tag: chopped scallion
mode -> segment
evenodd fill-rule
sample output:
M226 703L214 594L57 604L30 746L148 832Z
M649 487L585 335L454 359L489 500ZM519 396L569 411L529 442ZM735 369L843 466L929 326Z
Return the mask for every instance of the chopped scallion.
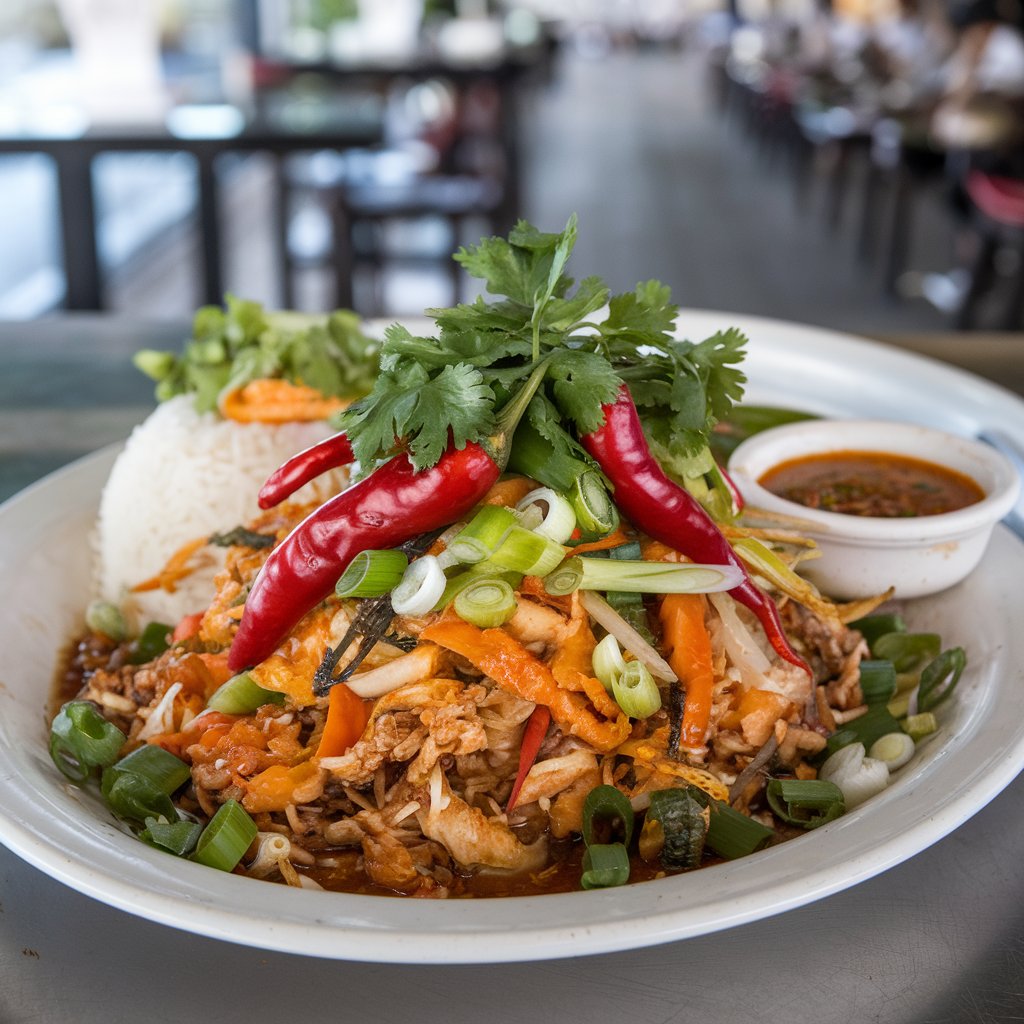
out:
M585 843L589 846L606 841L616 835L621 836L622 842L628 846L632 837L634 826L634 813L629 800L620 790L610 785L599 785L588 793L584 803L582 818L582 832Z
M517 525L518 519L512 510L497 505L484 505L474 517L452 540L447 550L459 561L465 564L473 564L488 558L500 545L511 528Z
M191 860L220 870L233 871L258 833L257 825L239 803L228 799L218 810L200 836Z
M881 737L872 744L868 752L869 756L886 764L887 768L892 771L904 766L913 756L915 748L915 741L905 731L898 731Z
M397 614L414 616L423 615L432 610L444 593L447 581L436 556L424 555L410 563L404 574L400 583L391 592L392 607Z
M860 664L860 684L865 704L870 705L885 704L895 696L897 687L896 671L891 661L880 659L875 660L863 660Z
M490 628L500 626L514 615L517 609L517 602L512 586L502 579L486 578L473 582L459 593L454 600L454 610L460 618L481 628Z
M409 563L407 555L402 550L393 549L389 550L364 550L354 557L337 582L335 589L336 595L341 598L360 598L379 597L388 593L399 584Z
M178 856L186 856L194 849L203 828L199 823L188 821L163 822L151 817L146 823L146 828L139 834L139 838L152 845Z
M166 624L158 622L152 622L145 626L142 632L135 642L133 651L129 661L133 664L144 664L154 660L167 650L169 646L169 638L173 628Z
M517 505L518 510L525 513L531 510L538 510L541 516L538 526L530 526L525 522L519 524L559 544L566 544L576 527L576 517L573 507L565 497L550 488L538 488L528 493Z
M95 768L104 768L114 763L127 738L122 731L105 719L94 704L88 701L72 701L63 705L51 724L49 747L51 758L62 773L74 782L84 782Z
M127 630L124 618L118 606L108 601L94 600L88 606L85 613L85 624L91 631L105 635L110 639L118 643L125 639Z
M212 694L207 703L207 708L227 714L240 715L252 713L265 704L284 704L284 694L266 689L258 685L247 672L243 672L226 681Z
M493 553L489 559L497 566L527 575L546 576L564 560L564 549L561 544L515 525L508 533L498 548Z
M632 718L641 719L647 718L660 709L662 702L660 691L649 669L641 661L629 661L623 671L612 683L612 694L616 702L625 714Z
M944 651L921 671L920 681L917 698L917 711L922 712L931 711L949 697L958 683L966 665L966 655L962 648L956 647Z
M628 883L630 870L628 851L621 842L611 844L597 844L588 846L583 856L581 882L581 887L586 890L619 886Z
M619 513L608 493L601 475L593 470L581 474L577 479L569 499L573 507L578 525L585 536L596 538L607 535L619 525Z
M722 801L710 800L710 817L706 845L718 855L726 859L735 859L746 856L763 848L769 844L775 835L772 829L736 810Z
M941 639L937 633L908 633L892 632L879 637L871 648L873 657L891 661L897 673L904 673L916 671L938 656L941 649Z
M930 712L923 712L908 717L901 723L901 727L908 736L916 742L937 731L938 725L935 715Z
M818 779L771 779L766 789L767 801L774 814L786 823L810 830L821 826L841 816L845 810L843 793L835 783Z
M881 613L867 616L849 623L849 628L858 631L862 634L870 649L874 652L874 644L880 637L889 633L906 633L906 626L902 618L895 614Z
M614 682L626 668L626 663L624 659L618 642L612 634L609 634L598 643L593 652L592 659L593 670L596 677L610 694Z

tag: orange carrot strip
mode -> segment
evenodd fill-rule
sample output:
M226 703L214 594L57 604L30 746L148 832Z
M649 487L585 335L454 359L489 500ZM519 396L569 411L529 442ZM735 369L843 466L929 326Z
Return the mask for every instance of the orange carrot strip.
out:
M173 593L177 582L191 574L196 568L188 566L188 562L192 555L205 546L208 542L206 536L188 541L172 554L162 569L154 576L137 584L131 588L131 592L141 592L162 589Z
M204 613L200 612L193 614L184 616L179 622L171 634L171 643L179 643L189 639L197 635Z
M327 720L316 753L317 758L341 756L360 738L370 717L372 702L366 701L359 697L344 683L336 683L330 688Z
M335 397L325 396L314 388L280 379L258 379L226 393L219 401L219 410L224 417L240 422L282 423L286 422L322 420L347 407L348 401Z
M501 628L481 630L469 623L456 619L446 619L433 624L423 631L420 639L433 642L464 657L504 689L524 699L548 706L555 720L564 731L578 736L597 750L608 751L619 745L630 733L629 718L621 713L612 721L599 718L583 695L560 688L550 669Z
M536 481L524 476L508 476L500 479L491 487L482 500L481 505L496 505L514 508L523 497L538 486Z
M620 526L612 533L605 537L595 541L581 544L567 548L569 554L576 555L613 548L628 543L629 539Z
M669 663L685 689L685 702L680 738L681 746L691 749L703 746L710 719L714 679L713 675L711 638L704 621L705 609L703 596L695 594L669 594L663 598L658 615L663 625L663 639Z

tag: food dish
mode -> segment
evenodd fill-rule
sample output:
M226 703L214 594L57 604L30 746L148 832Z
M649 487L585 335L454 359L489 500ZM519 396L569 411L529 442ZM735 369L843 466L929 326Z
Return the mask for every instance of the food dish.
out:
M744 862L708 869L698 886L681 879L634 888L625 893L597 893L519 900L512 906L410 905L338 897L323 905L316 895L253 886L238 879L197 877L198 867L172 864L99 821L66 835L67 819L82 797L60 793L37 750L25 752L13 740L39 723L38 711L20 706L5 724L4 776L25 778L24 786L4 797L5 841L24 855L86 891L159 920L241 941L321 955L388 960L474 960L527 959L641 945L724 927L812 899L863 878L927 845L997 792L1019 769L1021 738L1012 723L1020 718L1013 687L1013 649L999 646L1000 625L1010 637L1012 574L1020 569L1019 545L1000 530L991 556L956 601L939 599L922 606L915 621L932 623L952 641L984 648L961 687L983 698L950 709L955 738L942 746L943 758L931 759L931 750L884 797L823 831ZM1020 434L1020 404L997 390L948 371L853 342L790 326L743 322L754 338L749 366L755 383L794 404L809 404L798 394L779 390L779 384L798 374L802 352L788 340L802 332L822 350L835 346L838 356L881 359L883 373L893 367L932 375L937 399L975 385L981 387L969 433L994 424ZM38 519L31 499L51 498L60 480L21 497L5 511L4 536L13 529L20 540L5 546L3 559L11 565L25 540L50 543L48 555L23 553L17 568L43 564L65 573L51 584L73 592L75 577L60 563L82 532L108 462L66 474L64 504L69 521ZM35 597L14 585L13 603L39 640L42 612L57 593ZM57 635L71 631L76 602L66 599ZM814 392L819 400L831 397L841 413L843 392L828 389L827 382ZM711 322L684 316L683 329L696 335ZM8 673L9 686L24 702L28 683ZM12 637L13 665L26 653L25 642ZM754 363L766 355L770 372L757 375Z

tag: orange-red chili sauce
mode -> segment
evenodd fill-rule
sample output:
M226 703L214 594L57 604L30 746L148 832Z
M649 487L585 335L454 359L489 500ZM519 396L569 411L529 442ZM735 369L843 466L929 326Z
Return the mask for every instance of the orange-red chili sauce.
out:
M985 497L983 489L968 476L935 463L895 454L851 450L812 455L783 462L763 475L758 482L772 493L808 508L851 515L890 518L929 516L956 510L978 502Z

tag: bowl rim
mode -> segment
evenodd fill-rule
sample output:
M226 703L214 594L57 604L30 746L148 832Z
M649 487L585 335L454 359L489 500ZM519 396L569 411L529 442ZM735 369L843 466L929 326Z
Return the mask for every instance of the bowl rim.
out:
M808 532L820 531L837 540L856 539L898 543L933 543L939 540L960 538L991 527L1012 509L1021 490L1021 478L1008 458L991 446L977 440L919 424L883 419L822 418L796 422L764 430L741 442L728 459L728 469L749 507L786 514L807 524ZM774 494L757 482L771 467L791 458L844 450L883 452L917 458L966 474L985 490L985 498L961 509L935 515L898 518L863 516L812 509ZM952 448L962 451L970 467L949 465L939 454ZM886 441L872 439L872 435L885 437Z

